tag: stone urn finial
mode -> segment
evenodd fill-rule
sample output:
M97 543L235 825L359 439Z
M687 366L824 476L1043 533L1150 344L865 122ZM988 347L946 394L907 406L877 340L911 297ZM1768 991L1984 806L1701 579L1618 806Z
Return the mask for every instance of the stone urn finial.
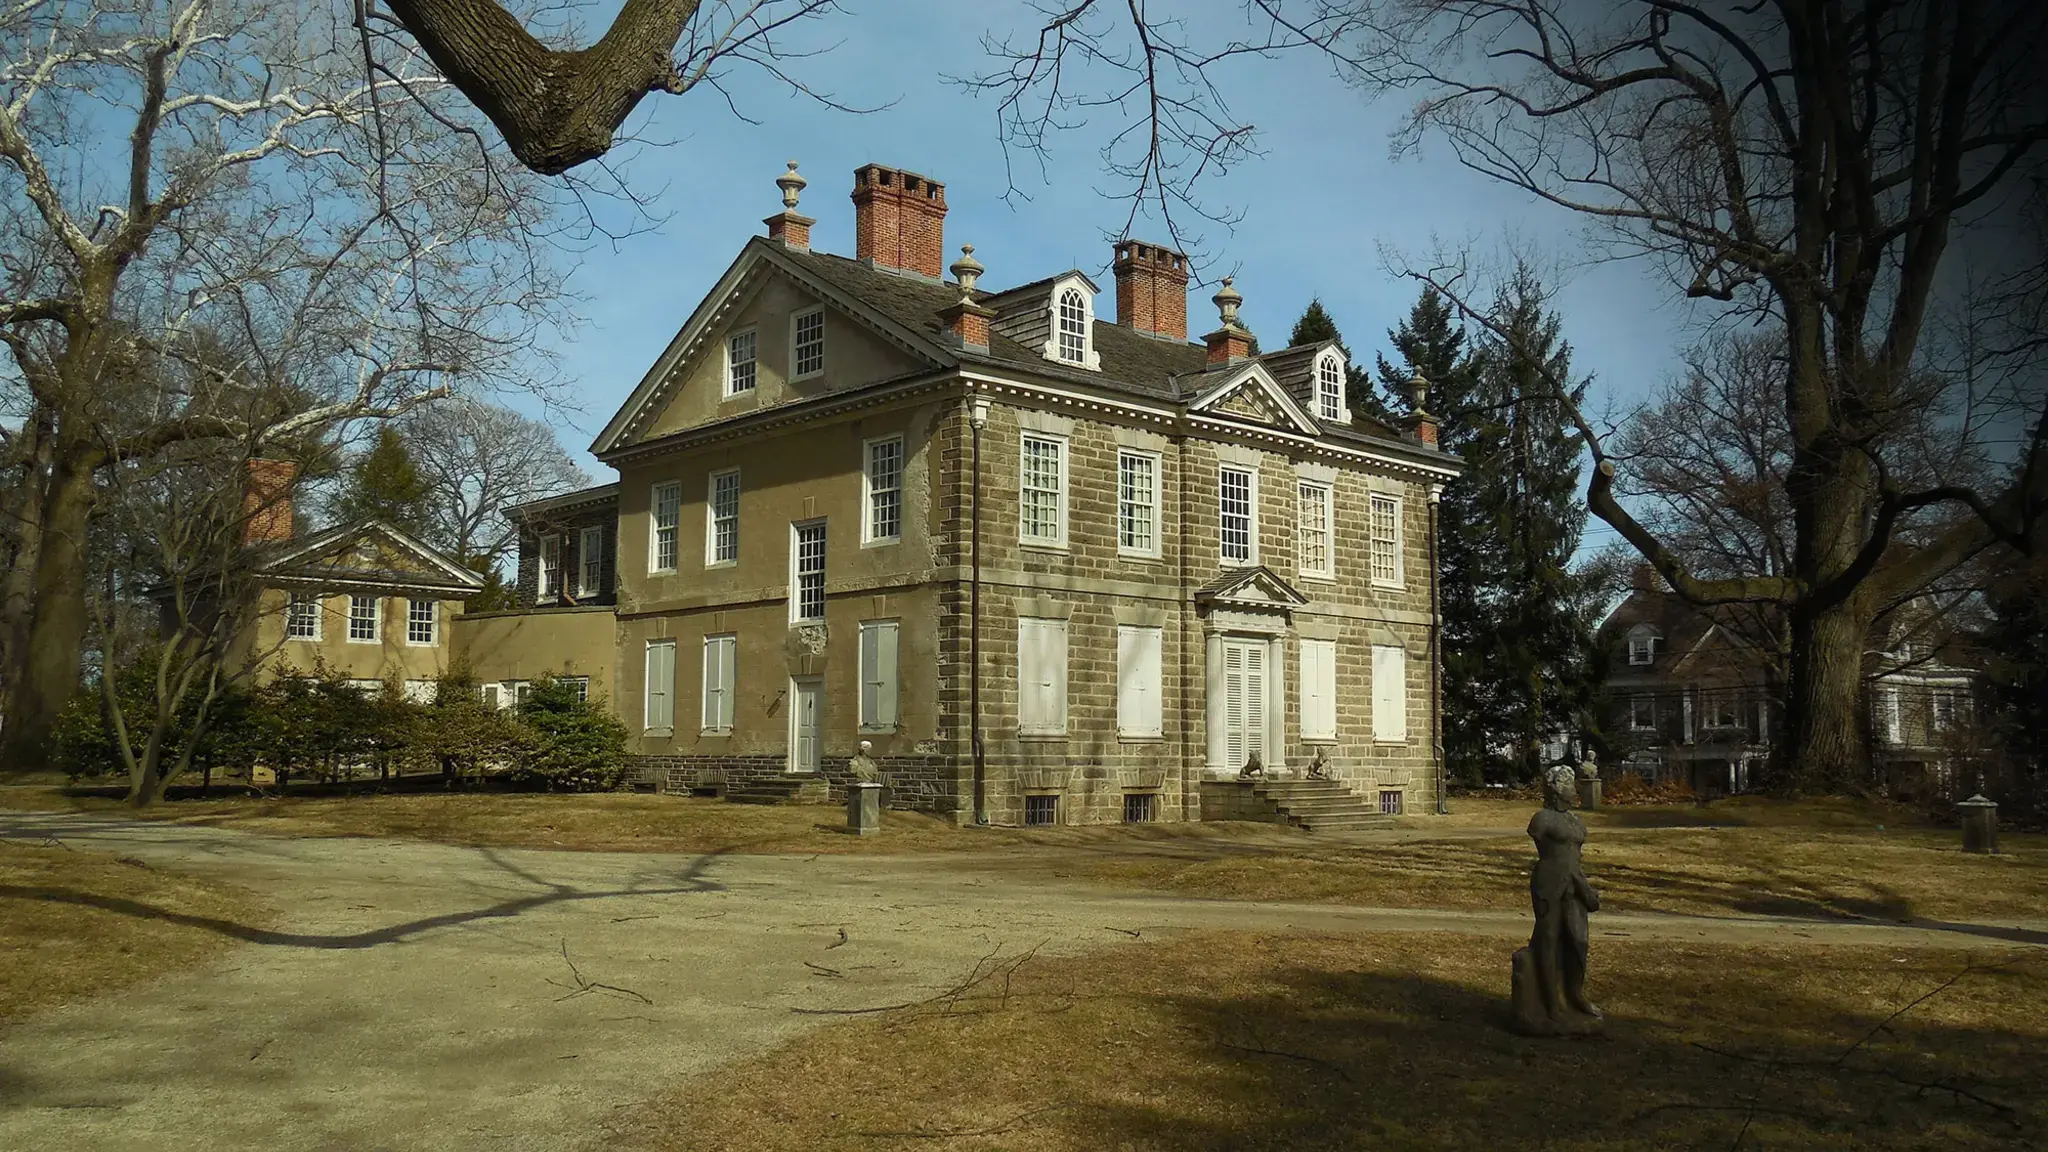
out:
M1212 302L1218 307L1222 325L1226 328L1238 326L1238 311L1243 299L1242 295L1233 288L1234 277L1227 276L1222 279L1221 288L1212 298Z
M1428 391L1429 383L1422 373L1418 372L1413 374L1407 383L1407 390L1413 412L1419 414L1426 413L1425 404Z
M961 303L971 303L979 276L987 269L972 256L976 248L971 244L964 244L961 248L961 256L948 268L958 283L961 293Z
M807 186L807 180L798 173L798 160L789 160L786 165L787 171L774 182L781 190L782 200L786 211L796 211L801 190Z

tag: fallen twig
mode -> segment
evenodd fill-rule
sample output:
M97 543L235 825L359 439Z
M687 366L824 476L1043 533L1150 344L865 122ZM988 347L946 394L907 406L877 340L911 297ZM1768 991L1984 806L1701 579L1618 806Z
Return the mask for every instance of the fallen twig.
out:
M844 973L837 969L824 966L812 962L804 961L805 966L812 969L814 973L835 978L844 978Z
M593 993L602 992L624 997L652 1006L653 1001L637 991L609 984L586 980L570 957L566 947L566 939L561 942L561 955L570 971L574 985L551 980L546 981L556 986L571 989L566 995L556 998L558 1002Z

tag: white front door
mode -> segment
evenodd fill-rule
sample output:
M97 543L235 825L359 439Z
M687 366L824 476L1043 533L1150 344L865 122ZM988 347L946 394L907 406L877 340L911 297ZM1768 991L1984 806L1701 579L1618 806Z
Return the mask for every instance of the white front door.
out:
M1266 758L1267 706L1267 642L1263 640L1241 640L1225 639L1223 643L1224 687L1224 741L1225 767L1234 770L1242 768L1253 751L1258 751L1262 761Z
M822 680L816 678L791 679L791 723L789 772L817 772L820 765L820 749Z

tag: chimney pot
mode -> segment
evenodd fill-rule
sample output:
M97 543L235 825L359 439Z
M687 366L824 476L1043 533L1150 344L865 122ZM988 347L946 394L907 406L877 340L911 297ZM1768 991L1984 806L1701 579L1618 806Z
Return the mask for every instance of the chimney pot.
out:
M856 211L856 257L877 267L910 273L934 281L943 280L943 222L947 211L943 184L919 175L869 163L855 171L855 186L851 195Z
M1118 325L1182 342L1187 339L1187 287L1189 279L1185 254L1160 246L1136 240L1125 240L1115 244L1113 268L1116 283L1117 319Z

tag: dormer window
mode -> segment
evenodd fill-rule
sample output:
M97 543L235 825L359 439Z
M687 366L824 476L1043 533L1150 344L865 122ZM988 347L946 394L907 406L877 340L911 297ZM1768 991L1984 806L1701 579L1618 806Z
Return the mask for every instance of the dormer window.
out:
M1316 373L1316 414L1322 421L1343 422L1345 418L1344 392L1345 376L1337 354L1325 351L1318 359Z
M1087 299L1078 288L1068 287L1059 294L1056 311L1057 358L1065 362L1085 365L1088 359L1089 333L1089 309Z
M1632 666L1648 666L1654 663L1655 657L1661 646L1661 638L1654 631L1640 627L1631 631L1628 636L1628 663Z

